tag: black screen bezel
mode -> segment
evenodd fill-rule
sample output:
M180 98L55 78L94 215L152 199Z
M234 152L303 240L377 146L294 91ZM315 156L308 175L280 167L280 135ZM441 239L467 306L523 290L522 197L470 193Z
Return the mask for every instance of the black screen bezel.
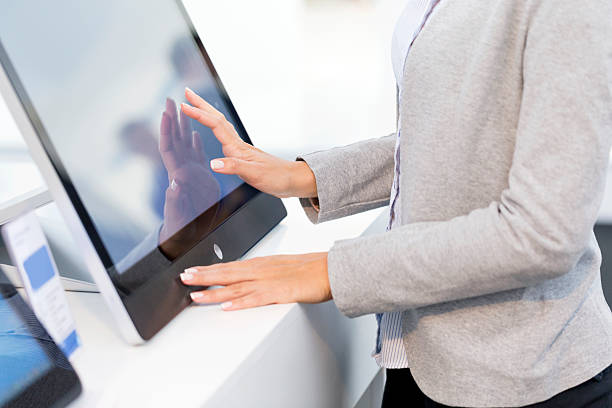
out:
M6 52L0 38L0 63L3 67L42 145L90 239L110 278L116 276L116 266L106 248L97 229L51 141L46 130ZM232 123L240 137L247 143L253 144L214 66L181 1L173 0L183 17L189 31L210 71L220 95L232 118ZM209 216L216 211L218 207L234 208L233 214L260 192L244 182L219 201L217 205L201 214L198 218ZM216 221L215 226L204 238L209 235L231 215L231 213L222 219ZM113 280L114 284L123 298L129 291L124 290ZM181 256L185 255L196 243L185 249ZM196 219L182 229L188 228L198 220Z
M57 366L54 362L53 356L63 356L63 353L55 343L48 342L44 343L39 339L34 336L30 337L35 340L46 355L52 367L4 405L7 408L31 406L49 407L58 406L64 406L78 397L83 389L79 378L74 369L69 370ZM5 300L17 295L20 301L25 308L29 307L15 288L9 281L5 274L0 269L0 284L10 291L8 293L0 289L0 296ZM23 321L28 321L27 317L23 315L22 310L13 308L13 312ZM36 320L40 330L46 331L40 322ZM70 364L66 359L66 364Z

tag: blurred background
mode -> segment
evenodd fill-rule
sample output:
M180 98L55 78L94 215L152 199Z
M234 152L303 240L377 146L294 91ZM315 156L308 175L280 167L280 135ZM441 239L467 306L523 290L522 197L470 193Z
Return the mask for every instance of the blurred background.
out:
M390 60L390 42L393 26L403 3L396 0L265 0L257 2L242 0L223 2L208 0L185 0L184 4L232 99L253 141L258 147L285 158L293 158L298 154L350 143L364 138L381 136L393 132L395 125L395 87ZM26 192L43 183L28 155L18 130L2 100L0 104L0 182L4 199L7 190L15 194Z
M390 47L392 30L405 2L398 0L236 0L229 1L185 0L184 4L228 91L255 145L273 154L290 159L299 154L351 143L362 139L382 136L395 130L395 84L391 66ZM0 99L0 212L4 203L44 184L3 101ZM612 216L612 188L608 188L597 231L604 255L603 273L608 299L612 301L612 285L608 271L607 251L612 249ZM49 214L55 212L50 205Z

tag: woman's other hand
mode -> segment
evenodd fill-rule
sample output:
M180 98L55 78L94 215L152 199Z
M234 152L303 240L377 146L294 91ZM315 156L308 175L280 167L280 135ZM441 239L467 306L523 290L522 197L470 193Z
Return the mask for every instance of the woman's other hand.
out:
M259 190L280 198L289 197L301 197L308 198L317 196L316 181L313 173L305 162L283 160L262 151L245 142L240 138L233 125L217 110L194 92L187 87L185 94L189 104L181 104L181 111L185 114L211 129L216 137L222 145L224 158L213 159L209 164L216 173L237 175L247 183Z
M260 257L249 260L218 264L205 267L196 267L187 269L181 276L182 283L192 286L225 286L221 288L194 292L190 295L196 303L204 304L221 303L224 310L237 310L273 304L290 303L298 302L303 303L318 303L327 301L332 299L327 267L327 253L311 253L313 254Z

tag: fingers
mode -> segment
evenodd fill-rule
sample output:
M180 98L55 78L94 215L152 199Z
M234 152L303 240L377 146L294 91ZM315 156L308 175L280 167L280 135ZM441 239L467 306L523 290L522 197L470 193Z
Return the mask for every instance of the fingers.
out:
M205 111L213 113L214 112L219 112L215 108L198 95L192 90L186 86L185 91L185 95L188 102L194 106Z
M208 304L221 303L221 306L224 311L234 311L275 304L275 302L270 301L269 298L262 294L254 293L244 296L236 298L229 296L219 296L219 299L223 299L225 300L206 301L207 297L199 297L202 295L212 292L220 291L225 289L220 289L198 292L193 292L191 295L194 302L198 304Z
M268 297L263 294L254 293L249 295L245 296L229 301L223 303L222 306L223 310L228 311L234 311L252 308L257 307L264 306L277 303L272 301Z
M218 112L214 113L203 110L184 103L181 106L181 111L189 117L199 122L205 126L211 129L217 138L222 144L234 142L238 135L233 136L229 130L228 123L224 116Z
M181 131L180 127L179 120L176 103L170 98L166 98L166 112L171 119L170 124L170 128L172 137L173 147L176 153L179 158L184 157L184 148L185 144L181 137Z
M223 114L216 110L213 106L209 104L191 90L186 89L185 95L188 101L191 105L187 104L181 104L181 111L193 119L197 120L204 125L211 129L219 141L223 144L228 144L242 142L231 123L227 121Z
M187 285L194 286L203 286L226 285L246 281L250 281L258 279L262 279L268 276L267 271L276 271L292 265L301 264L320 258L322 254L316 253L311 254L295 255L281 255L253 258L248 260L223 263L216 264L208 266L196 266L186 269L181 276L182 281Z
M255 277L255 270L250 262L247 261L243 262L234 262L223 264L218 264L211 267L196 267L190 268L180 275L182 281L185 285L194 286L202 286L227 285L247 281L252 281Z
M172 134L172 120L170 116L167 112L163 112L160 127L160 133L159 150L164 166L169 174L173 173L178 167L178 158L176 157L176 153L173 147Z
M198 131L193 131L192 134L192 146L196 154L197 160L201 163L206 163L208 160L205 152L203 147L202 140L200 135Z
M171 116L172 118L176 118L176 110L177 112L176 104L173 99L169 98L166 98L166 112L168 112Z
M179 167L184 163L187 158L187 154L191 151L190 147L191 143L191 130L188 130L188 135L185 139L181 135L181 125L190 126L189 120L186 118L179 125L179 119L175 102L170 98L166 98L166 108L164 113L168 116L168 123L165 130L168 136L167 138L170 143L166 143L165 147L171 147L174 159L172 165L172 169L166 168L170 172Z
M180 131L180 139L185 148L185 149L189 149L192 145L192 131L190 118L182 111L180 113L180 119L179 123Z
M211 169L217 173L223 174L236 175L248 180L253 180L253 178L257 176L258 171L257 164L236 158L219 158L211 160L210 165Z
M233 311L268 305L278 303L271 300L273 297L268 295L264 292L257 290L256 286L249 282L235 284L219 289L208 290L193 292L190 295L193 301L198 304L221 304L222 309L226 311Z
M194 302L203 304L222 303L230 301L234 299L248 295L253 292L253 285L249 282L235 284L221 289L208 290L191 293L191 297Z
M163 152L168 151L172 149L171 128L171 118L167 112L163 112L160 127L160 136L159 149Z
M166 98L166 111L171 120L171 134L174 142L178 141L178 125L177 108L175 102L170 98Z

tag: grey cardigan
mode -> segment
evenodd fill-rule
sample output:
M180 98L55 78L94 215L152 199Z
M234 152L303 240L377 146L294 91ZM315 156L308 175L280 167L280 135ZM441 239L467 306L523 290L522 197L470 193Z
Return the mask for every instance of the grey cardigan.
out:
M610 0L450 0L444 2L417 39L406 62L401 110L401 226L381 235L336 242L329 253L328 264L332 293L337 307L349 317L378 312L403 311L404 341L413 375L421 389L433 399L447 405L474 406L518 406L538 402L585 381L612 363L612 315L602 293L599 268L601 255L592 230L602 198L612 135L612 5ZM303 156L315 175L318 189L319 211L313 209L308 199L302 201L309 218L318 223L388 204L393 176L395 135Z

